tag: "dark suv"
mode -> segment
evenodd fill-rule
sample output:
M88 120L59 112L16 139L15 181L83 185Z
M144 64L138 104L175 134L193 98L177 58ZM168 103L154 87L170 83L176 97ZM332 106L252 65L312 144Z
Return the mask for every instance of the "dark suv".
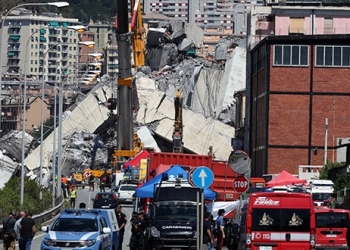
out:
M117 207L118 203L117 195L113 192L100 192L96 194L95 198L93 198L93 208L109 209L113 209Z

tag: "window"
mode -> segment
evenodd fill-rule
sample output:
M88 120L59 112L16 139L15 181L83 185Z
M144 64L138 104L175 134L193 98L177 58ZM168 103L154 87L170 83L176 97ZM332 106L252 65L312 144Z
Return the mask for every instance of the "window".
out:
M304 45L275 45L274 48L274 66L307 66L308 64L308 46Z
M325 213L316 213L316 227L319 228L348 228L349 218L347 213L335 212L329 212Z
M316 49L316 66L345 67L349 67L350 65L350 47L348 46L317 46Z
M303 34L304 32L304 17L298 18L300 17L291 17L290 20L290 33L299 33Z
M310 229L310 211L306 209L253 209L252 218L252 231L270 231L281 232L285 231L290 232L308 232Z
M72 218L58 218L54 223L54 224L51 229L53 231L62 231L62 232L66 231L75 232L94 232L98 231L98 227L96 219L88 219L76 218L78 219Z

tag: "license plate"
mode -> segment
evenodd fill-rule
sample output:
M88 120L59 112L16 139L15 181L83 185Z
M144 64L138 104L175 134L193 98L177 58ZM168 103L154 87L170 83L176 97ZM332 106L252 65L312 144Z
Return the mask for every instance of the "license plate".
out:
M270 246L261 246L260 245L259 250L272 250L272 247Z
M326 237L337 237L337 235L333 234L327 234Z
M103 208L109 208L109 206L100 206Z
M171 248L171 250L183 250L180 248Z

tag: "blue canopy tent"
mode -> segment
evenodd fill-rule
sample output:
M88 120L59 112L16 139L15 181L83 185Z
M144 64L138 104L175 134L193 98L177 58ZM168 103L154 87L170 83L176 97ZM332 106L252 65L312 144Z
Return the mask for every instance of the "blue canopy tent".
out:
M182 173L183 179L187 179L188 176L186 171L179 165L175 165L171 167L171 168L164 172L154 177L153 179L146 183L142 186L136 189L136 197L143 198L153 198L154 194L155 186L157 184L161 181L163 173L167 173L170 178L172 176L177 177L180 173L181 175ZM215 200L216 196L216 193L209 188L205 188L204 191L204 196L206 200Z

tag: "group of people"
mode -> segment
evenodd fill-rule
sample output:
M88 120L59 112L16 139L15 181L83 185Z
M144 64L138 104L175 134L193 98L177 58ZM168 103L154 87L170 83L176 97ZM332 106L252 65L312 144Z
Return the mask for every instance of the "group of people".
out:
M130 250L142 250L146 249L146 244L145 233L147 225L144 212L141 208L138 213L135 210L132 214L132 218L130 219L131 229L131 235L129 244ZM124 238L125 228L127 223L127 219L126 215L122 212L122 206L118 205L115 211L116 213L119 229L119 246L118 250L122 250L122 245Z
M95 177L92 173L86 177L86 183L87 181L89 187L89 191L94 191L96 182L100 190L100 192L105 192L105 188L112 182L113 182L113 175L107 174L107 172L106 172L103 174L98 178ZM70 198L70 194L74 186L76 190L77 183L77 180L76 180L73 175L71 178L67 178L66 176L62 175L61 180L61 187L64 198Z
M25 213L24 211L20 211L20 212L16 218L15 214L12 212L9 213L8 217L3 218L2 222L3 226L3 249L10 250L15 250L16 245L16 241L18 241L19 249L22 250L30 250L32 241L34 236L36 232L36 223L32 216L33 216L32 212Z
M239 227L238 223L231 223L228 231L227 229L225 219L224 220L225 210L220 208L218 211L218 217L213 225L212 220L212 216L210 212L206 212L204 215L203 232L203 250L213 250L214 246L215 238L216 240L216 250L222 250L225 241L228 248L234 250L238 249L239 237ZM228 241L227 236L230 236Z

